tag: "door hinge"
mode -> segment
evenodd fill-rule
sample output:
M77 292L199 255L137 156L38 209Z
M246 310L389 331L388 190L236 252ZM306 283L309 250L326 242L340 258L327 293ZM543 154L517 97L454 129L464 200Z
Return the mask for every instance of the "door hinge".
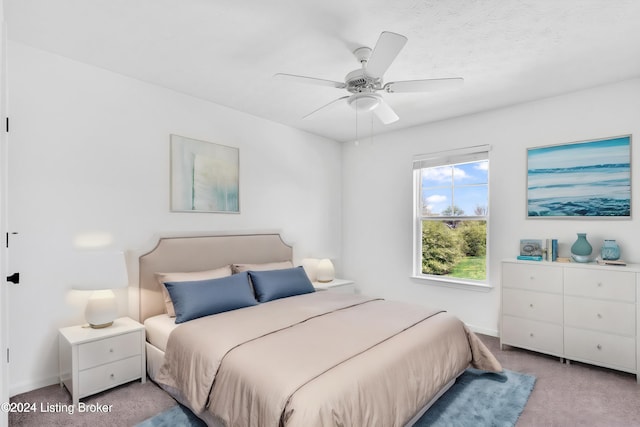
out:
M6 281L9 282L16 284L19 284L20 280L20 274L21 273L17 272L12 274L11 275L6 277Z
M6 363L10 363L10 350L8 347L6 350Z
M9 130L9 117L6 117L6 131L8 134Z

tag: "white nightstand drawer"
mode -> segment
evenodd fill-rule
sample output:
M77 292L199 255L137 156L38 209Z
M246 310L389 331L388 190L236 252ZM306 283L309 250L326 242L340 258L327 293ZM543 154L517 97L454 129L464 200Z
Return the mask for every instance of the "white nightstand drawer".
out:
M129 333L86 343L80 344L78 350L79 369L81 370L93 367L114 361L141 354L141 340L140 331Z
M565 272L565 294L629 302L636 302L636 276L633 272L629 272L605 270L587 269L567 268Z
M558 324L562 324L563 318L563 302L562 295L558 294L545 293L516 289L505 288L503 291L503 314L535 320L540 320Z
M85 370L79 372L79 397L83 397L139 378L144 374L141 371L141 355L132 357Z
M636 330L636 305L631 303L597 300L571 296L565 296L564 316L566 325L574 327L594 330L629 336L635 336Z
M632 372L636 372L636 342L635 338L623 337L597 332L566 327L565 332L565 357L615 368L620 368Z
M559 324L548 323L508 316L503 316L503 322L501 326L501 339L502 343L547 353L558 355L563 354L563 326Z
M562 268L553 266L539 264L517 263L503 263L502 278L503 287L516 288L556 293L562 293L562 287L563 279Z

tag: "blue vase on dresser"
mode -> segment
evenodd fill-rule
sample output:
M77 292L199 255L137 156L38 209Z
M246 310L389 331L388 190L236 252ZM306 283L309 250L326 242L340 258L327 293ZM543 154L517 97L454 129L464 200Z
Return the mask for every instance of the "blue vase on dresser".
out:
M604 244L601 248L601 258L604 260L618 260L620 257L620 250L615 240L604 240Z
M586 233L577 233L578 238L571 247L571 252L573 260L577 262L591 262L591 254L593 249L591 245L586 238Z

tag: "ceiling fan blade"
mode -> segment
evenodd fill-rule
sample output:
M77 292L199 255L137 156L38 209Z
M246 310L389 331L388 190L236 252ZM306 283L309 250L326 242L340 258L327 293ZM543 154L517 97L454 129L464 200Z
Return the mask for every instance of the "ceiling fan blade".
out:
M321 110L337 104L340 101L348 99L350 96L347 95L336 99L320 107L308 114L303 117L303 119L305 119L317 112Z
M458 77L456 78L428 79L420 80L411 80L386 83L383 88L386 92L393 93L419 92L432 91L460 87L464 83L464 79Z
M369 59L366 64L366 74L375 78L381 78L407 42L407 38L399 34L384 31L386 32L382 32L373 50Z
M382 123L386 125L394 122L399 120L398 116L392 108L383 100L380 103L373 111L376 116Z
M277 73L272 77L280 79L287 80L299 83L310 84L332 87L341 89L346 88L346 84L344 82L340 82L323 79L290 74L281 73Z

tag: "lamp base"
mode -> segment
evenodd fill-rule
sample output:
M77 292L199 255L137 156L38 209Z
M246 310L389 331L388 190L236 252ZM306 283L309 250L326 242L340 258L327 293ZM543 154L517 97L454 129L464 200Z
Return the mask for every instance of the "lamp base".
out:
M101 324L94 325L96 324L89 324L90 327L94 329L99 329L106 328L112 325L113 325L113 321L110 322Z
M105 328L112 325L117 316L117 307L114 293L110 290L99 290L93 292L87 303L85 311L85 318L90 327L96 329Z

